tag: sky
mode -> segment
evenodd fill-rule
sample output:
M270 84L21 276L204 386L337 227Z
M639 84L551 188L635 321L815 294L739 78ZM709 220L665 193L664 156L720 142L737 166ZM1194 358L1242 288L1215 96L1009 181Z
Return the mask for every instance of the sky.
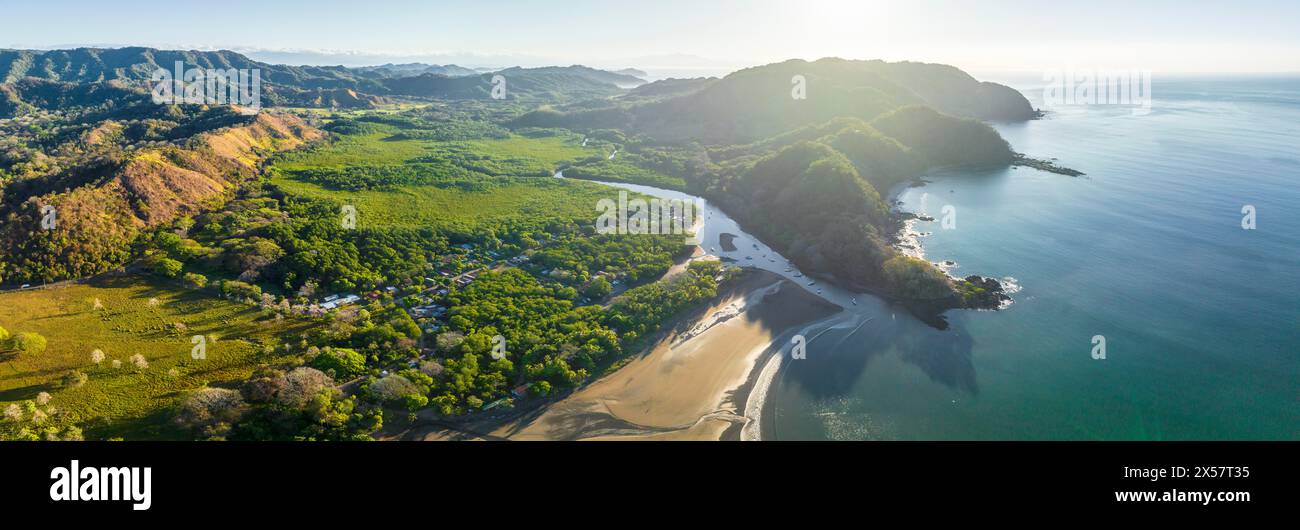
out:
M417 61L493 67L580 63L598 67L693 68L712 69L742 67L788 59L833 56L857 59L912 60L952 64L972 72L1027 72L1071 68L1136 68L1161 72L1300 72L1300 0L1177 1L907 0L600 0L535 1L517 0L440 1L228 0L166 2L129 0L0 0L0 48L53 48L138 45L165 48L237 50L264 61L295 64L374 64Z

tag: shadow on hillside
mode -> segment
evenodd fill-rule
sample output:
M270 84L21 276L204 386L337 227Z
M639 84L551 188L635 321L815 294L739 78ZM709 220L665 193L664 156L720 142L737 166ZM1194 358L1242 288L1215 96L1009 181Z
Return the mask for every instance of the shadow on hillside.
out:
M55 367L51 368L46 368L38 370L29 370L18 373L14 373L3 376L0 376L0 381L4 381L32 377L47 377L59 374L67 373L70 369L62 367Z
M15 402L35 399L40 392L50 392L54 390L54 385L49 383L41 383L22 387L12 388L4 391L0 391L0 402Z

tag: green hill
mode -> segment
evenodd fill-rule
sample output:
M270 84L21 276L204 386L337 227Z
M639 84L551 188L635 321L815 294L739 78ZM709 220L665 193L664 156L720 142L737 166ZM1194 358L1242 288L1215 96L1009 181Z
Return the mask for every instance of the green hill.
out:
M531 126L562 126L596 128L617 127L665 141L695 140L711 144L745 143L769 137L803 126L822 123L835 118L850 117L871 120L893 110L912 105L924 105L949 115L986 120L1022 121L1036 116L1029 102L1013 88L980 81L951 66L908 62L858 61L828 58L812 62L793 60L741 70L716 81L706 79L647 85L632 93L630 103L614 109L588 109L560 115L528 115L520 119ZM805 80L806 98L798 99L792 96L796 75ZM635 96L669 95L640 103ZM609 118L618 115L623 121L614 125Z

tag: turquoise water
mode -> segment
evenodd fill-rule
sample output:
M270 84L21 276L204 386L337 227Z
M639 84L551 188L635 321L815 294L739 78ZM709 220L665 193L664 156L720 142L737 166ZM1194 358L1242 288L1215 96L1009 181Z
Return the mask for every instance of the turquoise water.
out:
M1086 172L1086 177L1073 178L1025 168L930 175L931 184L902 192L903 209L940 216L944 204L956 208L956 229L943 231L937 223L918 224L927 259L957 261L956 273L1015 278L1022 288L1011 307L1001 312L950 311L951 329L938 332L889 307L864 303L865 326L829 330L808 343L808 359L786 362L773 390L773 434L779 439L1300 439L1300 135L1300 78L1258 78L1156 80L1151 113L1137 116L1125 107L1067 107L1032 123L996 126L1017 151L1040 157L1057 157L1060 164ZM1257 230L1242 230L1242 206L1256 206ZM1093 360L1093 335L1106 337L1106 360Z

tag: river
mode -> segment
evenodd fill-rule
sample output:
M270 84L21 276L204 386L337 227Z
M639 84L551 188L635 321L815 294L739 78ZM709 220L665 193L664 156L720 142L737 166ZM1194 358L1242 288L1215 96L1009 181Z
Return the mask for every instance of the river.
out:
M812 323L797 332L807 338L807 358L798 362L830 362L833 358L829 353L844 337L831 341L821 340L842 331L850 338L878 319L906 323L909 329L914 326L929 327L900 308L894 308L883 300L870 294L859 293L807 277L786 258L759 239L742 229L738 223L723 211L707 200L687 193L644 185L590 180L586 181L669 200L695 201L696 207L696 222L695 231L701 242L701 247L707 254L739 266L761 269L780 276L812 294L841 307L845 310L827 319ZM791 344L784 344L779 355L769 355L746 401L744 415L750 419L740 437L744 440L761 440L766 400L789 355ZM722 234L732 234L735 251L726 251L721 242ZM562 171L556 174L556 178L565 178ZM818 351L827 352L827 355L817 355Z

